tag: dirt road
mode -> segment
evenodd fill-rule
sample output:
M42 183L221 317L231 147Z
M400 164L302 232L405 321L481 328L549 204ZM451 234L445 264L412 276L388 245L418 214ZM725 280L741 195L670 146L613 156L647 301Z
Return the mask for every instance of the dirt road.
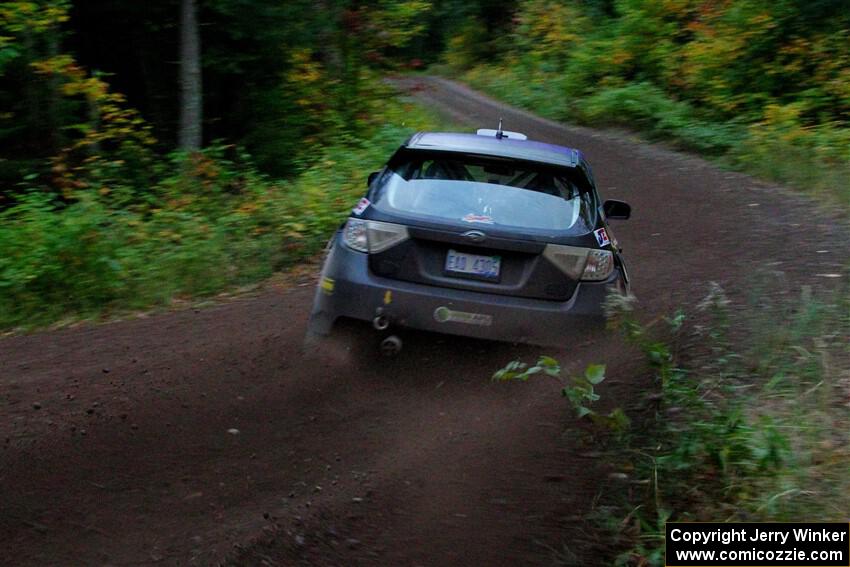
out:
M539 349L423 335L410 336L401 359L381 360L371 351L370 333L354 328L350 345L341 339L320 352L304 353L301 344L312 294L312 282L305 281L208 308L0 340L0 562L4 565L211 565L226 560L239 565L494 565L547 564L564 544L588 565L598 564L582 524L598 493L607 489L609 467L563 431L571 425L554 383L491 384L492 371L515 357L534 358ZM820 274L836 272L850 249L845 229L816 219L809 203L741 175L724 172L700 160L604 133L563 127L499 105L458 85L434 78L403 82L422 101L465 123L492 128L502 115L506 129L526 132L533 138L582 148L592 163L603 198L624 198L633 204L634 219L614 226L627 255L643 318L651 318L703 297L709 281L718 281L739 298L748 292L756 274L777 274L791 294L803 284L820 284ZM566 344L558 355L572 371L596 361L609 365L603 395L614 403L638 399L650 387L634 357L615 339L601 332Z

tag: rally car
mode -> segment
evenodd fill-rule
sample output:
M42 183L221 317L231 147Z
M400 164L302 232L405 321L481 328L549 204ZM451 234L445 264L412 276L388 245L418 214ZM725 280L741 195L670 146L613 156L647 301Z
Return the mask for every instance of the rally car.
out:
M392 156L384 168L369 175L368 190L330 242L317 288L309 326L310 336L328 335L339 318L371 321L375 329L389 333L394 328L411 328L504 341L557 345L578 328L604 323L602 304L611 288L625 294L630 284L620 249L607 224L610 219L629 219L631 207L623 201L600 201L589 165L579 150L530 140L520 133L502 131L501 126L496 130L479 130L477 134L419 132L408 139ZM381 346L389 355L400 349L401 342L394 336L386 339Z

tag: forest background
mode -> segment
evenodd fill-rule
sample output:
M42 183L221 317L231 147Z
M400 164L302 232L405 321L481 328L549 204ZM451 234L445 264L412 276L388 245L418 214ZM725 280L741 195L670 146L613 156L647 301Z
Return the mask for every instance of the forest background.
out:
M0 3L0 328L25 328L159 305L255 283L316 253L364 189L365 178L409 132L441 126L437 117L395 96L383 76L429 69L458 78L511 103L568 123L624 127L739 168L813 192L842 208L850 204L850 11L843 0L372 0L154 0L146 3L99 0L43 0Z

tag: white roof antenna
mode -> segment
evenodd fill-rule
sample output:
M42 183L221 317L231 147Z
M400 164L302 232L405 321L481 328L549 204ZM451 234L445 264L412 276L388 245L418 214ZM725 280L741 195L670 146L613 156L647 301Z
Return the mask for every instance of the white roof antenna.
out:
M507 138L515 140L527 140L527 135L518 132L504 131L502 128L503 120L500 116L497 130L489 129L481 129L477 130L477 134L483 136L492 136L500 140Z

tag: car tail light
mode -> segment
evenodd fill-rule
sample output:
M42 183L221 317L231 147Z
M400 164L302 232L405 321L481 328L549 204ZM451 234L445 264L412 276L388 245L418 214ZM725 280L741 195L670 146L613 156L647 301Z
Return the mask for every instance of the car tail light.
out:
M408 229L403 225L372 221L367 221L368 227L368 231L369 253L377 253L383 251L404 241L409 238Z
M583 272L587 259L589 249L567 246L550 244L544 249L543 256L546 258L564 273L573 279L579 279Z
M349 219L344 228L343 235L345 244L351 249L362 252L368 252L367 220Z
M580 279L590 281L601 281L607 279L613 271L614 266L613 255L611 251L550 244L545 247L543 255L566 275L573 279Z
M607 279L613 271L614 265L613 256L612 252L607 250L591 249L588 254L586 264L582 276L582 280L597 281L601 281Z
M351 218L347 222L343 231L343 238L346 245L353 250L369 253L377 253L385 250L409 238L406 226L390 223Z

